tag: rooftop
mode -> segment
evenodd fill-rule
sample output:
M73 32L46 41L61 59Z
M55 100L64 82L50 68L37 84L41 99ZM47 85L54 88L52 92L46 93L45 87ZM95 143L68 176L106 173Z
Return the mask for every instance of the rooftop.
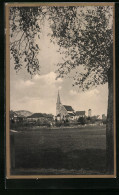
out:
M63 105L67 111L74 111L72 107L68 105Z
M52 118L54 116L52 114L40 113L36 113L32 114L33 115L26 117L29 118L40 118L41 117Z
M76 116L85 115L85 111L76 111Z

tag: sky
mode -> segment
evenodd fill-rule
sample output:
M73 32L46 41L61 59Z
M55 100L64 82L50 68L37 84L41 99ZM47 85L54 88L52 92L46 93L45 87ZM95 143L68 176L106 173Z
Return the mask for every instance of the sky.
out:
M10 110L26 110L30 111L34 113L51 113L56 116L56 105L58 90L59 90L61 100L62 104L72 106L75 111L80 111L85 110L88 115L88 109L92 109L92 115L98 115L102 116L102 114L107 114L108 87L108 85L104 84L84 92L72 86L73 81L72 78L60 78L56 80L57 75L55 72L57 69L57 63L62 60L62 56L57 52L58 46L50 42L50 37L46 35L49 31L48 23L46 22L43 29L41 36L41 40L36 40L40 47L40 51L38 57L40 64L41 68L40 75L35 75L31 78L26 71L24 67L20 72L16 73L14 69L14 64L12 59L10 65Z

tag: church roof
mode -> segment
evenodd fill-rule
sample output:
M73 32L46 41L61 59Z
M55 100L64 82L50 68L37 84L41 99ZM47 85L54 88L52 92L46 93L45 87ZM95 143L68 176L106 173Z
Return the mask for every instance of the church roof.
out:
M67 115L71 116L75 116L75 113L70 113Z
M68 105L63 105L67 111L74 111L72 107Z
M76 111L76 116L85 115L85 111Z

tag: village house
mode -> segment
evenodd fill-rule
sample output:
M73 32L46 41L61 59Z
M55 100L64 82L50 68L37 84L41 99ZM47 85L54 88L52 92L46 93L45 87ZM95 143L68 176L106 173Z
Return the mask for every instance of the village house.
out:
M32 115L27 117L27 121L30 122L37 122L38 121L42 123L47 120L48 121L50 122L53 121L53 115L51 114L39 113L36 113L32 114Z
M75 119L79 119L81 117L85 117L86 115L85 116L85 111L76 111Z
M15 122L13 123L19 122L23 122L25 119L25 117L21 115L19 115L15 112L11 110L10 113L10 122Z

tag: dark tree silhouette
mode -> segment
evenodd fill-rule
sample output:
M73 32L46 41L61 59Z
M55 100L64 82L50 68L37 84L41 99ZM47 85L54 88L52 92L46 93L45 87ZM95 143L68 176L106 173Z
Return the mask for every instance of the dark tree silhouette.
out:
M79 116L78 121L81 125L85 125L86 123L86 118L82 117L80 117Z
M94 86L102 84L108 83L108 110L107 115L106 138L107 166L107 173L113 173L114 157L114 146L113 139L114 141L113 132L113 29L112 20L113 16L112 11L112 7L108 6L97 6L92 8L83 6L81 7L55 7L51 8L51 20L52 35L52 39L55 39L57 43L60 47L59 52L64 55L64 62L58 64L58 73L59 73L58 77L63 77L68 75L72 70L77 68L83 67L83 71L76 71L74 78L74 85L79 86L82 90L86 90ZM54 21L52 19L53 17Z
M18 70L22 68L23 60L25 61L27 70L30 74L33 74L40 71L40 66L37 58L37 54L39 51L39 46L35 42L35 36L40 36L41 28L41 24L43 21L45 16L48 15L47 19L49 20L51 29L52 29L51 40L56 41L60 48L59 51L64 56L64 62L58 64L58 77L64 77L68 75L74 68L75 70L74 83L72 84L79 87L83 90L87 90L92 87L102 84L108 83L108 105L106 135L107 166L107 173L113 173L113 157L114 153L113 132L113 36L112 13L112 6L91 6L93 7L83 6L80 7L76 6L66 6L62 7L52 6L47 7L43 7L36 7L30 8L28 7L10 8L10 22L11 38L10 49L14 59L15 63L15 69ZM18 41L15 37L15 32L16 34L20 33ZM81 67L82 71L76 70Z
M9 18L10 20L10 50L13 57L15 66L14 65L14 70L19 71L22 67L24 64L29 74L30 73L32 75L40 72L40 65L38 60L37 57L38 54L40 49L38 44L36 43L35 39L38 38L40 39L41 26L44 20L44 18L46 15L46 11L45 7L11 7L10 10Z

